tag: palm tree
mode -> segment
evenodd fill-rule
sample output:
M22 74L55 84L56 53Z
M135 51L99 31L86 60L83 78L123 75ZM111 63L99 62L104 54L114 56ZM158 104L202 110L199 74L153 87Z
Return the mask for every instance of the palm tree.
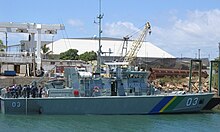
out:
M0 42L0 51L5 51L3 50L7 47L4 45L3 46L3 41L1 39Z
M43 58L46 59L47 59L47 56L51 53L53 52L49 50L51 49L48 47L47 46L45 43L41 48L43 53Z

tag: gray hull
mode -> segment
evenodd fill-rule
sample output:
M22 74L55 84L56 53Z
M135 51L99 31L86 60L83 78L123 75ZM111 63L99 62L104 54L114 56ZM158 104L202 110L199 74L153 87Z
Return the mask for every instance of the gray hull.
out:
M106 114L106 115L111 114L115 114L119 115L124 114L155 114L166 113L197 112L201 110L209 101L213 97L213 93L206 93L202 94L197 94L175 95L171 95L167 96L163 95L157 96L112 96L108 97L104 96L98 97L72 97L40 98L27 98L29 99L21 98L17 99L11 98L2 98L1 103L1 109L3 114L54 114L62 115L67 114L71 115L88 114L97 114L101 115Z

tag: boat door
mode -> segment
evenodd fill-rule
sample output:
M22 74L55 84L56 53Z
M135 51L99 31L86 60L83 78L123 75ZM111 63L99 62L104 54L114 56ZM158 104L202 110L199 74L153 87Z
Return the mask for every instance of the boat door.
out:
M117 82L114 80L115 81L111 81L111 96L117 96Z

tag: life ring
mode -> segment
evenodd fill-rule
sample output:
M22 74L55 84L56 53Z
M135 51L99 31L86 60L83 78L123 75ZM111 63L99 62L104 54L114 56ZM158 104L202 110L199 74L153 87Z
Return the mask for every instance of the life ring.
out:
M94 86L93 91L95 92L99 92L99 87L98 86Z
M41 76L42 72L41 70L36 70L36 76Z

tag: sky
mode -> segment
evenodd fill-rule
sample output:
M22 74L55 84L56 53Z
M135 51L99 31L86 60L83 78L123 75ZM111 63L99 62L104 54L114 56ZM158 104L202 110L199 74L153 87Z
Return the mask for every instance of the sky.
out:
M107 37L112 37L121 38L141 30L140 29L148 20L151 24L152 28L152 34L145 39L176 57L189 57L193 58L198 57L198 51L200 48L200 58L208 58L212 59L217 57L219 53L218 47L220 40L220 0L101 0L101 6L102 14L104 14L102 21L102 29L103 31L102 36ZM54 41L64 38L77 38L98 36L98 25L93 22L98 21L97 17L99 13L99 0L22 0L0 0L0 22L17 22L22 23L26 22L48 24L65 24L65 31L58 31L58 34L53 37ZM28 39L27 34L18 34L10 33L8 39L9 45L18 44L20 40L24 40ZM52 40L52 35L43 35L42 40ZM0 37L5 43L5 34L0 32ZM136 39L136 34L130 39Z

